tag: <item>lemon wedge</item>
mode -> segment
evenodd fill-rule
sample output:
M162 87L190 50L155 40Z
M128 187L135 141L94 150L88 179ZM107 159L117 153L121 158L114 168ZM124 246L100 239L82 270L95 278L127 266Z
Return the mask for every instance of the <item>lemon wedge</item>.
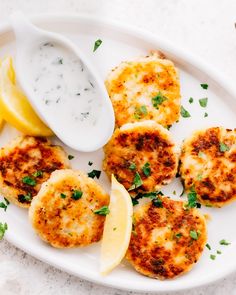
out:
M104 228L102 241L101 248L100 272L103 276L107 274L121 262L126 253L127 249L129 245L132 228L132 222L133 208L131 198L129 194L125 188L117 181L112 174L112 184L110 200L109 209L109 213L106 217Z
M50 136L54 134L39 118L36 114L28 101L26 97L16 85L15 78L15 72L12 63L12 58L8 57L2 61L0 69L0 105L1 115L5 121L6 121L20 131L25 134L35 136Z

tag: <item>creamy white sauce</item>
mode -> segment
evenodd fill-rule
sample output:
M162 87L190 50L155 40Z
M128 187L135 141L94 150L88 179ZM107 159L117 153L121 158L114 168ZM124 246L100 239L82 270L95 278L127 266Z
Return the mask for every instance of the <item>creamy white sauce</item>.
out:
M35 96L40 104L40 108L50 122L50 126L60 126L63 133L67 132L76 134L77 129L83 127L83 128L95 126L98 121L101 114L101 109L103 105L102 99L97 91L98 87L88 70L72 51L62 47L61 45L53 42L45 42L35 49L29 59L31 69L30 78Z

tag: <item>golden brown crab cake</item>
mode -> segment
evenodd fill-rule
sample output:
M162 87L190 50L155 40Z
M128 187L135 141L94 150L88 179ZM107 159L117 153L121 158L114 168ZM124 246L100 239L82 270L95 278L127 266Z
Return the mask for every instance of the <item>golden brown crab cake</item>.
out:
M221 207L236 199L236 129L232 130L221 127L213 127L207 129L194 132L189 138L184 141L182 148L181 162L180 169L180 173L187 191L191 190L195 190L200 203L209 206Z
M38 194L32 201L29 211L29 217L32 225L38 235L45 241L57 248L68 248L88 245L101 239L104 224L105 216L97 214L96 211L109 204L109 197L97 183L82 172L67 169L53 172L49 180L43 184Z
M144 122L129 123L124 125L120 128L116 129L112 137L105 147L104 146L105 158L103 164L103 168L109 177L114 174L117 179L129 190L132 195L139 192L150 192L159 190L162 185L169 183L176 174L178 162L178 150L173 141L170 132L160 125L153 121L142 121Z
M206 222L204 216L195 208L185 210L183 201L178 201L172 200L167 197L160 197L156 200L140 206L134 214L133 229L129 246L126 257L136 270L142 274L157 279L169 279L174 278L190 270L199 259L203 251L207 238Z
M157 52L153 52L150 56L142 57L132 61L123 62L117 67L110 72L105 82L106 87L114 108L116 120L116 126L119 127L126 123L147 120L153 120L165 127L170 126L179 119L180 109L180 85L178 73L172 61L166 59Z
M0 194L11 202L21 207L29 208L31 200L38 192L42 183L46 181L54 170L69 168L69 165L67 157L64 151L60 146L52 145L48 139L41 137L23 136L19 136L8 145L0 149Z

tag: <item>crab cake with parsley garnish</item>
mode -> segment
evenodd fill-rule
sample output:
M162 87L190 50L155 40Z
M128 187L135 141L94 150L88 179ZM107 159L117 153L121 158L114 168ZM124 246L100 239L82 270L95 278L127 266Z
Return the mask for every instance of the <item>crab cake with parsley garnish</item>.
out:
M103 164L103 168L109 177L114 174L118 181L124 185L127 190L129 190L132 195L139 192L150 192L159 190L162 185L169 183L176 174L178 162L178 151L172 139L171 134L168 130L153 121L142 121L144 122L129 123L122 126L121 128L117 128L109 142L104 146L105 158Z
M133 221L133 229L129 246L126 256L127 260L132 264L135 269L143 275L158 279L172 279L190 270L199 259L205 246L207 237L206 222L204 217L196 208L184 209L184 203L181 201L175 201L165 197L159 196L151 201L141 206L134 212Z
M101 239L103 231L105 216L108 212L109 197L97 183L82 172L67 169L65 170L59 170L52 173L48 181L43 184L38 194L32 201L29 211L29 217L33 227L42 240L46 241L54 247L59 248L68 248L88 245Z
M165 57L154 51L150 56L142 57L132 61L123 62L117 67L110 72L105 83L106 87L114 108L116 120L116 126L119 127L126 123L147 120L153 120L165 127L170 126L179 119L180 109L180 85L178 73L172 61L163 58Z
M191 137L185 140L182 147L181 163L180 168L180 173L187 191L194 191L196 194L199 201L203 204L208 206L221 207L231 202L236 199L236 129L232 130L221 127L214 127L194 132Z
M21 207L29 208L32 199L38 192L41 186L41 184L47 180L52 172L59 169L69 168L69 165L67 157L64 151L61 147L53 145L51 143L48 139L40 137L24 136L19 136L8 145L0 149L0 194L11 202Z

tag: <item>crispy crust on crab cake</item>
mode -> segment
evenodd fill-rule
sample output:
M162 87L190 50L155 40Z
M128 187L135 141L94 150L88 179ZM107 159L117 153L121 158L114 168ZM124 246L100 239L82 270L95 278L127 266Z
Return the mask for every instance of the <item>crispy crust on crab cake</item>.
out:
M42 240L46 241L54 247L59 248L68 248L88 245L101 239L104 224L105 216L93 213L97 210L104 206L108 205L109 201L109 197L97 183L82 172L66 169L68 170L60 170L53 172L49 180L43 184L37 196L33 200L29 212L29 217L33 227Z
M221 207L235 200L236 198L236 129L232 130L221 127L213 127L207 129L194 132L189 138L184 141L182 148L181 162L180 169L180 173L187 191L194 189L200 202L205 205L219 207Z
M52 145L50 141L45 138L28 136L20 136L14 140L8 145L0 149L0 194L11 202L21 207L29 208L31 200L38 192L42 183L46 181L54 170L69 168L69 165L67 157L63 149L59 146Z
M142 121L144 122L129 123L124 125L120 128L116 129L112 137L104 148L105 156L103 167L109 178L113 173L119 181L129 190L132 195L139 192L149 192L159 190L162 185L169 183L176 174L177 170L179 152L172 139L171 134L168 130L153 121Z
M116 120L116 126L119 127L129 122L134 122L146 120L153 120L165 127L170 126L179 119L180 109L180 85L178 73L173 63L169 60L163 58L163 54L161 55L157 52L153 51L150 56L142 57L132 61L123 62L117 67L110 72L105 82L106 87L114 108Z
M172 279L190 270L200 257L205 246L207 237L206 222L204 217L198 210L194 208L186 210L183 207L183 202L179 201L175 201L168 198L159 196L159 202L154 203L153 201L139 207L134 214L133 230L129 247L126 256L128 260L138 272L146 276L158 279Z

